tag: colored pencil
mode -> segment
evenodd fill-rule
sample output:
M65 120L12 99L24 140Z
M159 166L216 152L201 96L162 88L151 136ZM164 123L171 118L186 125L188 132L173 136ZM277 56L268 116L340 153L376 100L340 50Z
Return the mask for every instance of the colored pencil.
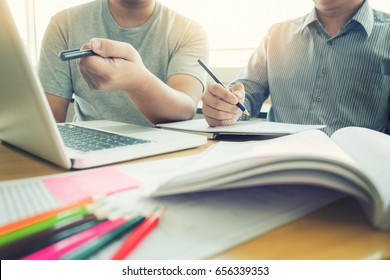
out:
M147 218L133 231L129 234L120 247L114 254L111 258L113 260L121 260L126 258L136 247L158 224L163 211L163 209L159 209L153 213Z
M80 260L89 258L92 255L107 246L111 243L120 238L130 231L137 227L139 224L145 220L145 216L140 215L134 218L122 225L110 232L100 237L93 239L89 241L83 245L75 249L64 255L61 259L66 260Z
M98 219L94 214L90 214L83 217L77 217L57 224L52 228L36 233L6 245L0 247L0 259L16 260L26 256L53 244L59 241L78 233L90 228L105 220Z
M0 246L5 245L30 235L52 227L56 224L69 219L86 215L90 213L90 209L86 206L82 206L80 207L71 209L67 211L58 214L49 218L22 228L8 233L4 235L0 236Z
M25 218L14 222L9 223L3 226L0 226L0 236L22 228L50 218L68 210L69 210L90 204L102 199L103 196L98 196L96 197L90 197L65 205L31 216Z
M128 220L122 217L114 220L108 220L93 227L70 237L60 241L45 248L21 259L26 260L52 260L61 258L65 254L75 249L81 245L92 239L103 235L123 224Z

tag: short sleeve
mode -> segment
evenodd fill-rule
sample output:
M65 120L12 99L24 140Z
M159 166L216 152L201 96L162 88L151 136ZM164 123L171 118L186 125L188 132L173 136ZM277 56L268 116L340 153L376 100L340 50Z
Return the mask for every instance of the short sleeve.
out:
M66 32L60 26L55 18L52 18L47 28L42 42L40 54L38 62L38 74L45 92L68 99L71 99L74 91L72 84L70 62L64 62L58 56L61 51L69 49L66 40Z
M202 67L198 64L198 59L201 59L207 63L209 58L209 46L207 36L202 26L201 26L193 22L185 28L184 33L176 29L177 34L175 34L176 39L173 41L175 45L171 47L173 51L168 66L168 77L177 74L186 74L191 75L198 79L205 88L206 77L206 73Z

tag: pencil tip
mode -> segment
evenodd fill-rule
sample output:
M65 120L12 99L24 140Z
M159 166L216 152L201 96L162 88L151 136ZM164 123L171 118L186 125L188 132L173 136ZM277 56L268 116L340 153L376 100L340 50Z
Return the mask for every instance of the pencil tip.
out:
M154 212L156 216L161 217L165 211L166 209L166 207L164 206L160 206L154 211L156 212Z
M243 112L244 115L249 116L250 116L250 115L247 109Z

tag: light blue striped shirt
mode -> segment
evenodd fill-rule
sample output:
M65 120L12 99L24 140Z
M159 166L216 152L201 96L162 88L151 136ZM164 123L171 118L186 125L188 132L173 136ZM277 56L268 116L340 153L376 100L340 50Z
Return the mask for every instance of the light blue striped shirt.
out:
M329 135L341 127L352 126L358 126L365 127L390 134L390 15L370 8L367 0L351 20L345 25L335 37L330 38L318 20L315 9L309 14L303 17L273 25L267 35L254 53L236 81L244 84L246 92L245 104L252 116L256 116L265 100L270 96L272 105L267 118L271 121L306 124L324 124L328 126L323 130Z

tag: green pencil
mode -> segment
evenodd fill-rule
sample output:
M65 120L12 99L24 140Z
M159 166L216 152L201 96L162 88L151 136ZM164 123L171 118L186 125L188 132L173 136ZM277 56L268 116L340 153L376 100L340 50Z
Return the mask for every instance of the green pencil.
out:
M73 218L86 215L91 213L90 207L86 206L82 206L80 207L63 212L55 216L42 221L22 228L0 236L0 246L2 246L10 243L30 235L50 228L60 222Z
M62 260L79 260L86 259L95 253L103 248L130 231L137 227L145 218L145 216L141 215L132 219L121 226L106 234L100 237L94 239L75 249L61 257Z

